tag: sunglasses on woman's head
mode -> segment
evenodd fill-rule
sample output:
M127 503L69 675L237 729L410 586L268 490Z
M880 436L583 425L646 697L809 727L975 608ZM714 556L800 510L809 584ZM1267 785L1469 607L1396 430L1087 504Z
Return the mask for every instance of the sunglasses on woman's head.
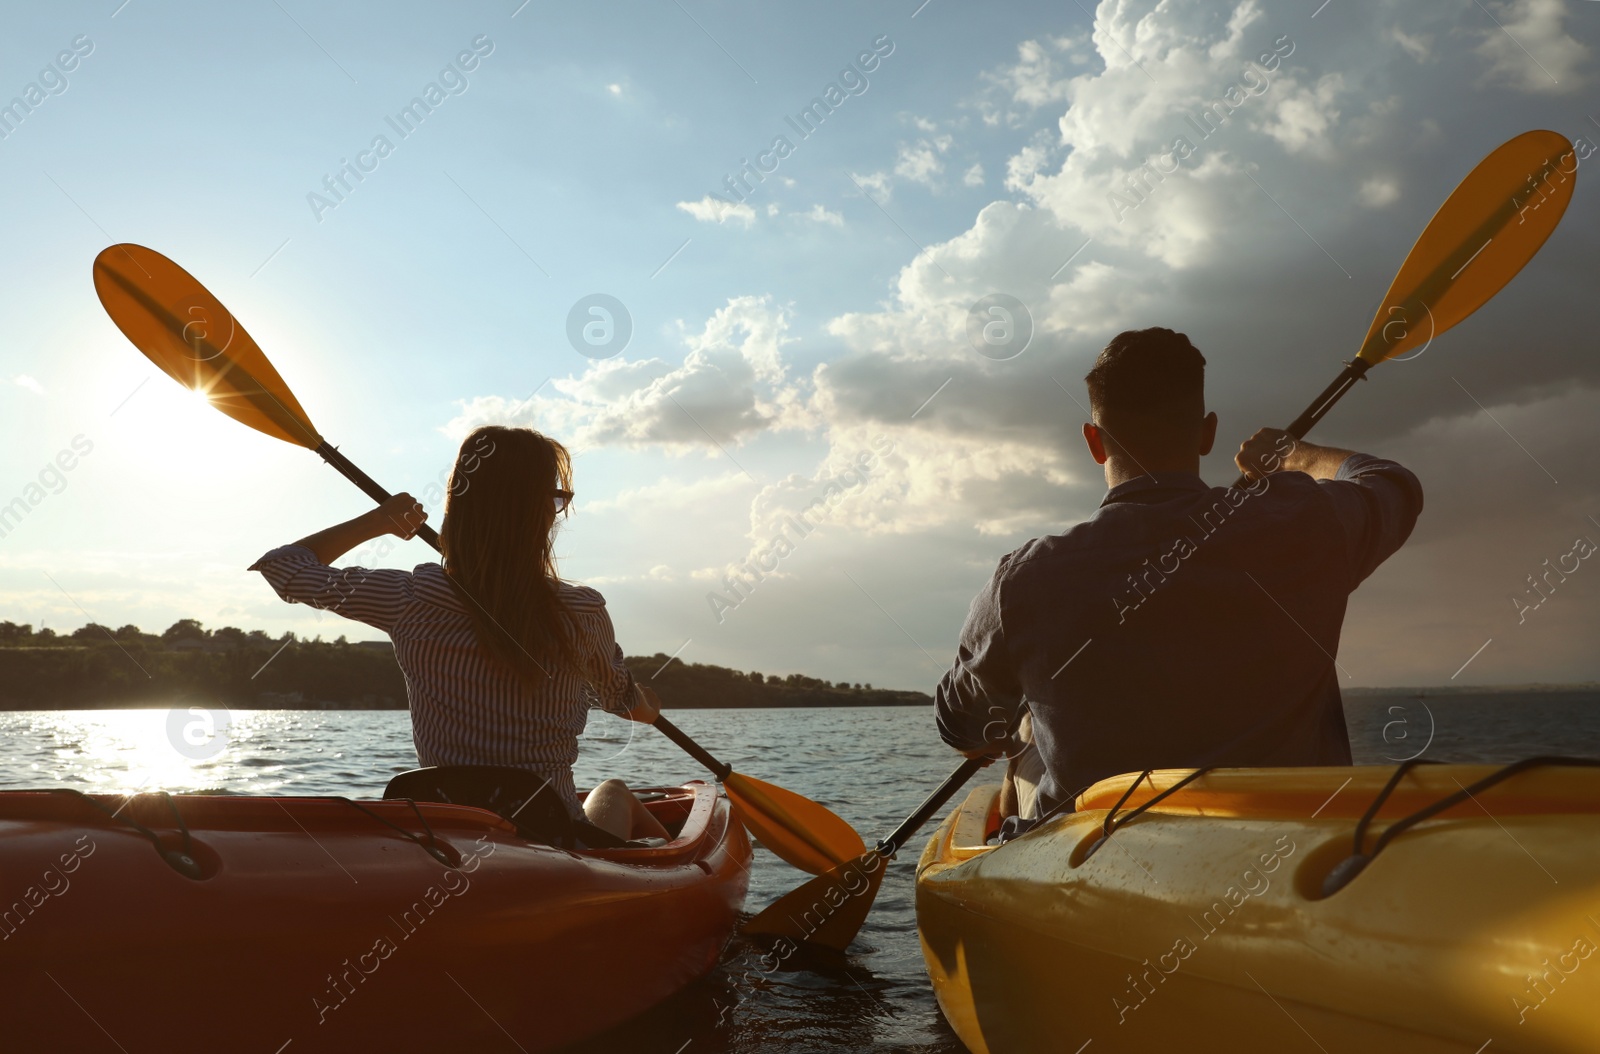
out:
M570 505L574 497L574 492L562 489L558 489L553 492L555 512L559 513L565 511Z

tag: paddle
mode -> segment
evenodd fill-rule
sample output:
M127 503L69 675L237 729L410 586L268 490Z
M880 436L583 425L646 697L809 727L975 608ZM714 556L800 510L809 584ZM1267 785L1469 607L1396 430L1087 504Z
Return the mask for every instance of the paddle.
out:
M112 320L141 352L181 385L203 393L215 408L262 433L314 451L378 503L392 496L322 438L277 370L227 308L195 278L161 253L132 243L107 247L95 260L93 271L97 294ZM864 842L848 824L822 806L782 788L736 773L712 756L663 716L653 725L718 777L745 827L780 858L812 874L828 870L864 852ZM438 534L424 525L416 535L438 550Z
M1286 430L1301 439L1371 367L1426 343L1471 315L1514 278L1539 250L1558 224L1573 194L1577 162L1571 143L1557 132L1538 130L1518 135L1491 152L1458 185L1428 223L1396 275L1369 328L1358 355ZM1562 158L1573 158L1572 169L1563 168ZM1233 486L1244 485L1249 479L1242 474Z
M815 945L843 952L854 939L870 910L883 877L885 864L976 772L990 761L986 758L967 759L945 779L911 815L873 849L806 882L774 902L744 925L742 932Z

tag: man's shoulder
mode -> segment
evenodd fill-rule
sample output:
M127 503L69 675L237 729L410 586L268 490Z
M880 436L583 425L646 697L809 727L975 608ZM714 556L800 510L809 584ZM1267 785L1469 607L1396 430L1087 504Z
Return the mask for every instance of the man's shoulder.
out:
M1214 520L1226 513L1228 519L1249 521L1264 513L1267 523L1282 517L1287 508L1319 505L1327 501L1316 480L1302 473L1279 473L1243 487L1211 487L1190 491L1177 501L1152 504L1129 501L1101 506L1088 516L1061 531L1031 539L1001 558L996 575L1013 575L1062 563L1101 559L1107 549L1125 549L1143 534L1151 544L1167 540L1172 531L1198 530L1193 517L1211 513Z
M1069 558L1090 549L1091 519L1070 526L1060 533L1040 536L1029 540L1000 558L996 572L997 577L1008 577L1024 573L1036 565Z

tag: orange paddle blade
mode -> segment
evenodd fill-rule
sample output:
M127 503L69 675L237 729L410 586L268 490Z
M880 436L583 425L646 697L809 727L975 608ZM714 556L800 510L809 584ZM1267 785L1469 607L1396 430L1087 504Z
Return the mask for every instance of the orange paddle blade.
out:
M822 946L841 952L845 951L860 929L873 904L888 862L874 850L863 854L810 880L787 894L759 913L742 927L743 933Z
M826 808L795 793L733 771L722 782L738 817L752 836L786 862L813 875L825 872L862 854L865 850L864 842L851 826Z
M290 443L314 449L323 442L303 409L259 347L223 304L189 273L164 255L145 247L125 242L102 250L93 265L94 287L108 314L130 341L157 366L184 386L203 393L215 408L254 429Z
M1507 284L1541 248L1561 219L1573 193L1578 162L1571 143L1557 132L1538 130L1518 135L1487 155L1452 192L1421 234L1389 289L1364 339L1359 357L1372 365L1422 346L1473 313Z

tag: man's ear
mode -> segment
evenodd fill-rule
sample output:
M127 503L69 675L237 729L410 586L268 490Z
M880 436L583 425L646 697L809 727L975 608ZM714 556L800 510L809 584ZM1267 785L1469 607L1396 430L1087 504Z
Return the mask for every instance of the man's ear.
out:
M1209 412L1203 420L1198 453L1203 457L1210 453L1214 445L1218 423L1218 418L1216 412Z
M1108 458L1103 437L1098 426L1086 422L1083 426L1083 436L1093 458L1098 465L1104 465Z

